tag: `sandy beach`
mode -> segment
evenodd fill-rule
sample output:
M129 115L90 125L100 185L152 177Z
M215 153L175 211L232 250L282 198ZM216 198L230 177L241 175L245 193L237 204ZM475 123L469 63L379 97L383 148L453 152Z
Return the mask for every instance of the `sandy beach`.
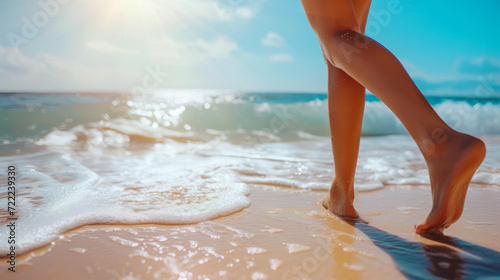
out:
M172 226L153 224L131 225L89 225L64 233L52 244L23 255L18 260L15 273L9 272L2 258L0 278L5 279L368 279L463 279L470 279L477 275L500 277L500 238L500 220L495 207L500 199L500 190L493 186L471 186L462 218L446 231L448 239L430 240L414 233L413 225L425 217L430 205L430 190L428 186L389 186L380 191L358 193L355 205L366 224L361 222L349 223L330 214L317 203L325 193L321 191L312 192L262 185L252 185L251 192L252 205L248 208L232 215L197 224Z

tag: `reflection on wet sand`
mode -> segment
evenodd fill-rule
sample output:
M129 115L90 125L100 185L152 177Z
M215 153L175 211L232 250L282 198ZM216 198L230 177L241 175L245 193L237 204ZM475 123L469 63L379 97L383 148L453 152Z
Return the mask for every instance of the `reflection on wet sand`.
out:
M360 253L352 249L352 245L356 242L354 227L347 223L339 223L336 229L336 240L338 237L338 243L342 244L342 246L334 246L333 253L333 263L332 276L336 279L340 279L345 276L349 274L349 279L355 280L362 279L363 269L355 269L363 267L359 265L358 257Z

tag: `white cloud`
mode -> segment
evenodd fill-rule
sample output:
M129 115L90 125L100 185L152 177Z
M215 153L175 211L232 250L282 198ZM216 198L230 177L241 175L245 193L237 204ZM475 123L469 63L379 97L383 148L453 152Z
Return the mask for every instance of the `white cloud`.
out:
M431 75L420 70L416 65L405 59L400 60L403 65L419 88L425 95L431 95L480 97L481 98L495 96L500 96L500 73L490 73L497 70L494 59L477 58L468 60L458 59L456 64L458 73L441 75ZM482 72L485 74L480 74Z
M221 0L213 1L213 8L218 16L219 20L224 21L230 21L236 18L247 19L254 18L252 17L255 15L257 7L254 2L254 10L250 7L246 6L239 6L238 3L233 3L234 1Z
M193 75L193 69L199 67L206 67L211 68L213 64L222 65L232 65L231 61L223 64L220 60L233 59L233 53L240 47L230 36L220 35L209 39L182 40L169 37L158 38L148 42L148 48L146 52L141 52L137 50L121 48L111 42L91 40L82 45L82 49L91 49L97 52L87 52L84 56L75 55L65 58L46 53L39 53L32 55L27 55L18 49L0 47L0 91L121 91L128 92L136 86L141 84L146 71L146 65L153 69L157 66L163 71L171 73L172 77L164 80L159 87L170 86L203 86ZM134 59L127 63L122 63L120 67L108 61L122 61L129 53L134 53ZM107 57L114 52L119 54L103 64L103 55ZM80 53L81 49L74 52Z
M143 75L137 71L130 71L113 68L100 68L77 64L70 61L67 61L47 53L38 53L32 56L27 56L17 49L9 48L0 48L0 83L2 91L101 91L124 90L129 88L139 81Z
M86 47L89 49L102 52L113 52L123 54L131 54L136 52L134 51L128 50L106 41L92 40L85 42Z
M500 60L496 58L490 57L479 57L472 59L458 59L456 65L456 69L459 73L470 74L491 74L500 72Z
M242 6L244 7L240 7L236 8L235 14L239 17L245 19L249 19L253 17L255 13L254 12L250 7Z
M239 48L236 42L231 37L224 35L220 35L210 40L205 39L185 40L176 39L169 37L165 37L155 40L150 40L148 43L148 56L156 61L165 65L178 66L195 66L205 62L211 59L224 59L231 58L234 51Z
M214 0L210 1L204 0L170 0L168 1L162 1L160 7L160 16L162 21L166 20L169 22L191 22L198 21L202 22L207 20L212 21L231 21L237 19L248 19L253 18L260 5L257 1L249 6L243 6L232 0Z
M261 40L261 43L266 46L270 46L275 47L283 46L285 43L285 42L281 35L278 34L274 32L268 32L265 37Z
M285 62L289 63L294 61L294 59L291 55L284 53L280 54L275 54L270 56L269 59L270 61L275 62Z
M27 68L31 66L29 59L21 55L20 56L20 51L16 48L0 48L0 72L3 73L16 72L20 72Z
M211 56L217 58L225 58L229 57L232 52L238 49L238 46L232 38L223 35L219 35L215 40L211 41L200 40L200 39L195 42Z
M165 21L174 23L177 22L182 22L205 21L207 20L214 21L220 20L218 14L214 6L210 1L194 0L187 1L183 0L171 0L167 1L162 1L162 3L159 7L158 15L161 21Z

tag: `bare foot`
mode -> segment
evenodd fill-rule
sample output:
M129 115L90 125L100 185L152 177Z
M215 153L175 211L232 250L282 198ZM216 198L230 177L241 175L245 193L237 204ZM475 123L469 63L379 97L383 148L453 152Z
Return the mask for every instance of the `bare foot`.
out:
M354 195L354 191L352 187L343 188L338 185L334 179L330 190L326 196L321 202L324 207L336 215L342 218L358 218L358 215L353 205Z
M486 153L486 149L484 144L481 140L465 134L454 132L442 143L437 144L431 155L424 155L428 166L432 192L433 204L431 212L425 220L416 227L416 233L442 233L444 229L448 227L453 223L457 221L462 214L467 190L472 177L482 162Z

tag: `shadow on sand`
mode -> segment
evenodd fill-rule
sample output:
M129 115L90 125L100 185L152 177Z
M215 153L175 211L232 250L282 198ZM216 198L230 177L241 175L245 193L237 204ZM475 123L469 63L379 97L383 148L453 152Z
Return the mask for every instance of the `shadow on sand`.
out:
M374 244L390 255L402 273L410 279L500 279L500 252L456 238L445 236L428 235L422 236L428 239L437 242L444 244L442 245L429 245L418 242L409 241L371 226L365 222L360 220L344 220L348 223L360 230L372 240Z

